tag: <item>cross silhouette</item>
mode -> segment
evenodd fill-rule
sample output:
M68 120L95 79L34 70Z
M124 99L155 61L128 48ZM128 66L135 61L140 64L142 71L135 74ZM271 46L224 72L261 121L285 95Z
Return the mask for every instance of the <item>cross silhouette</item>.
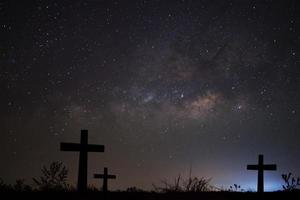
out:
M60 146L60 150L63 151L75 151L79 152L79 164L78 179L77 188L79 192L85 192L87 189L87 178L88 158L88 152L104 152L104 145L102 145L88 144L88 130L81 130L81 139L80 143L61 143Z
M102 174L94 174L94 178L102 178L103 180L103 191L105 194L108 190L108 179L116 179L116 175L112 175L108 174L108 170L105 166L104 171L104 173Z
M264 155L259 155L259 158L258 165L247 165L247 170L256 170L258 171L258 175L257 190L259 192L264 192L264 171L267 170L275 171L277 168L278 167L274 164L268 164L264 165L263 156Z

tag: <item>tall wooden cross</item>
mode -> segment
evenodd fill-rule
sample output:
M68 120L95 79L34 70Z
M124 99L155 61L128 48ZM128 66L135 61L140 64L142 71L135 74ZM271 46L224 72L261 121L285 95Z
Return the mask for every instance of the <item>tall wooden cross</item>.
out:
M108 179L116 179L116 175L112 175L108 174L108 170L105 166L104 171L104 173L102 174L94 174L94 178L99 178L103 179L103 191L105 194L108 190Z
M257 170L258 172L257 193L258 192L264 192L264 170L268 170L275 171L277 168L276 164L264 164L263 155L259 155L258 165L247 165L247 170Z
M79 192L85 192L87 189L87 178L88 158L88 152L104 152L104 145L102 145L88 144L88 130L81 130L81 139L80 143L61 143L60 146L60 150L63 151L75 151L79 152L79 162L78 179L77 188Z

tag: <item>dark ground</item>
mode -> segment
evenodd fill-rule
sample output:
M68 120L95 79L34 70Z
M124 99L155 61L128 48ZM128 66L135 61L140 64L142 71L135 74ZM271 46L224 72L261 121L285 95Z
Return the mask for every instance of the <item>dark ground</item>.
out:
M174 200L191 199L216 200L243 199L241 200L264 199L300 199L300 192L270 192L261 194L255 193L226 192L212 192L190 193L166 193L162 194L146 192L112 192L108 193L106 198L104 198L103 194L99 192L83 194L75 193L60 193L38 192L33 192L29 193L23 192L21 193L2 193L1 196L8 195L10 199L16 198L17 199L23 198L34 199L61 199L59 198L68 199L128 199L133 200L137 199L142 200Z

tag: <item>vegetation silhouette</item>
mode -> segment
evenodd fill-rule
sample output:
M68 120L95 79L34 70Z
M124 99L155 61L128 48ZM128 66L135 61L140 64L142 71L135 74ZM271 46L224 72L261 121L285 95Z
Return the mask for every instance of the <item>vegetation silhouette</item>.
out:
M145 190L138 188L135 186L131 186L133 187L128 187L126 190L126 192L136 193L147 192Z
M153 183L154 191L159 192L167 193L170 192L206 192L215 190L215 189L210 183L211 179L207 179L203 177L197 178L199 177L192 176L192 171L190 168L188 178L182 178L180 174L175 178L173 183L171 183L166 180L162 180L161 182L164 186L157 186Z
M45 166L42 167L41 171L42 175L38 178L33 178L33 181L35 185L36 185L38 190L43 191L47 190L60 191L65 191L70 190L71 186L67 184L68 169L67 169L65 165L61 162L55 161L57 162L52 162L49 167Z
M234 184L230 186L228 191L231 192L244 192L245 190L241 188L241 186L237 184Z
M3 180L0 179L0 194L4 195L3 192L10 192L10 198L26 198L35 199L47 198L51 199L55 198L78 199L109 199L152 200L150 199L164 200L173 199L171 200L192 199L207 199L212 200L243 199L274 199L278 198L282 199L289 198L294 198L300 194L300 191L296 189L297 185L297 179L292 177L291 173L286 174L285 180L289 180L289 185L288 190L273 192L261 193L242 191L241 187L235 183L230 190L216 190L216 188L209 183L211 179L194 177L190 175L186 178L182 178L181 176L175 177L174 182L162 181L162 186L155 186L153 191L147 191L139 189L135 187L131 187L124 190L112 191L103 196L103 192L92 185L88 185L86 193L78 193L74 187L68 185L67 182L68 171L62 162L53 162L48 166L43 166L41 170L41 175L37 178L33 178L33 184L29 185L25 183L24 179L17 180L15 184L9 185L5 184Z
M281 175L283 180L284 180L285 185L282 185L284 191L295 191L300 190L296 187L300 186L300 177L293 177L291 172L287 173L289 174L283 174Z
M25 179L17 179L14 184L5 184L3 180L1 178L0 181L0 192L32 192L33 190L32 186L29 185L25 183Z
M259 155L258 165L247 165L248 170L258 170L258 189L259 193L242 190L240 185L234 184L227 190L223 190L216 187L211 184L211 178L208 178L192 176L191 169L187 178L184 178L180 175L174 178L174 182L170 182L165 180L161 181L162 185L158 186L153 184L154 191L147 191L134 187L130 187L123 191L122 190L107 192L107 178L116 179L115 175L108 174L107 168L104 168L104 174L95 174L94 178L103 178L103 186L102 190L87 184L87 170L88 152L104 152L104 145L98 145L88 144L88 130L81 130L81 143L61 143L61 151L76 151L80 153L77 189L67 183L68 175L68 169L62 162L58 161L53 162L48 166L44 165L41 169L41 175L36 178L32 178L33 184L26 184L24 179L20 179L16 180L15 184L6 184L0 177L0 192L9 192L13 193L12 197L18 198L19 196L23 198L27 195L28 198L34 197L41 198L49 197L53 198L64 197L70 199L96 198L101 199L151 199L164 200L171 199L173 200L186 199L253 199L262 197L274 199L277 198L288 198L291 194L295 195L295 193L300 194L300 190L296 188L300 185L300 178L293 177L291 173L285 174L281 176L284 181L283 190L281 191L267 193L263 192L263 176L264 170L276 170L276 165L272 164L264 164L263 159L263 155Z

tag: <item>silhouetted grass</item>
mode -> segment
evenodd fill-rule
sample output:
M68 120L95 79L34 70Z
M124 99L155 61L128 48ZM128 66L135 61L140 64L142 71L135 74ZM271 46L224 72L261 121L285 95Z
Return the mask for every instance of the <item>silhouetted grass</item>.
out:
M180 175L174 179L174 182L162 181L160 186L153 185L154 187L154 191L146 191L134 187L130 187L123 191L117 190L119 191L108 192L104 197L103 193L90 184L86 193L78 193L73 186L67 184L68 169L60 162L52 162L48 167L44 166L41 170L41 175L37 178L33 178L33 184L27 184L24 179L19 179L13 184L7 184L0 178L0 197L2 200L4 196L9 195L9 198L18 198L41 199L50 198L83 199L128 199L133 200L137 199L142 200L165 200L169 199L173 200L192 199L204 199L212 200L217 199L221 200L234 199L252 200L253 199L287 199L292 198L300 199L300 190L296 188L299 186L300 180L299 178L294 178L291 173L285 174L282 175L285 185L283 185L283 191L259 193L253 192L241 192L243 191L239 185L235 184L226 190L216 190L216 188L210 184L210 179L194 177L191 176L191 171L187 178L182 178Z

